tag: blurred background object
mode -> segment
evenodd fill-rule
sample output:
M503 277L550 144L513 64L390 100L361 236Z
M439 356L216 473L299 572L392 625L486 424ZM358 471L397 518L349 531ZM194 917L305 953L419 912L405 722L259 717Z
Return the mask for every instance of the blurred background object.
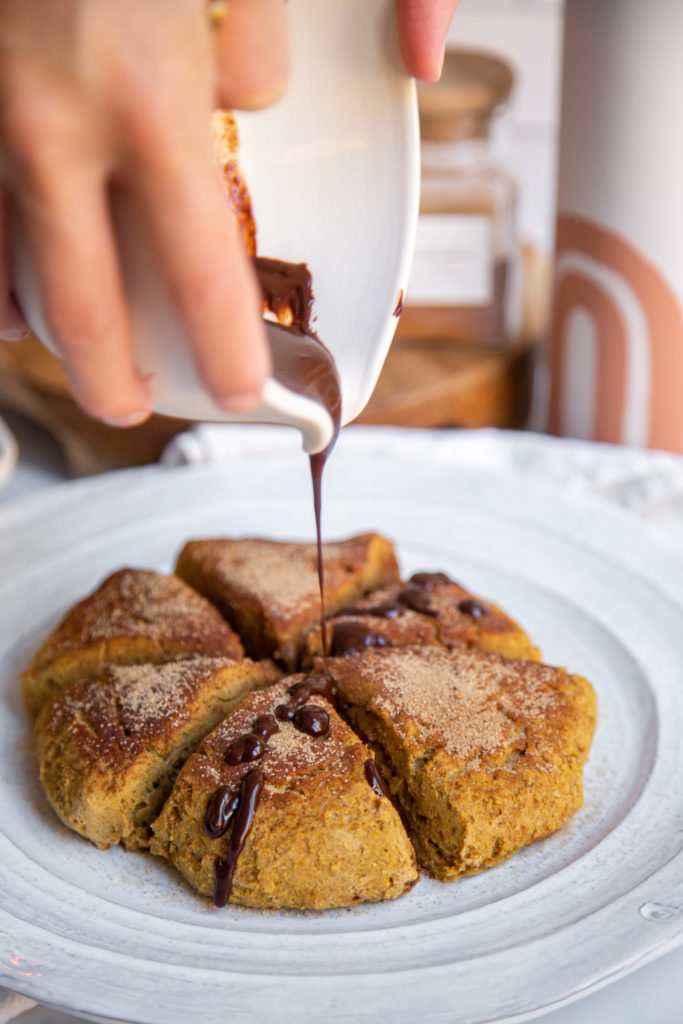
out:
M443 78L439 84L419 88L423 160L421 213L415 261L397 334L373 397L360 418L360 422L409 426L522 427L539 424L533 400L537 365L550 328L557 139L563 0L461 0L451 27Z
M680 57L680 41L683 36L683 5L680 0L600 0L567 0L558 205L555 322L550 357L550 427L553 432L588 439L683 452L683 137L683 64Z
M517 239L516 182L492 153L491 134L494 119L507 102L515 79L508 63L480 51L453 49L448 51L439 83L418 86L421 141L421 201L413 266L397 332L402 338L440 340L447 344L489 350L506 348L515 340L519 330L519 248Z

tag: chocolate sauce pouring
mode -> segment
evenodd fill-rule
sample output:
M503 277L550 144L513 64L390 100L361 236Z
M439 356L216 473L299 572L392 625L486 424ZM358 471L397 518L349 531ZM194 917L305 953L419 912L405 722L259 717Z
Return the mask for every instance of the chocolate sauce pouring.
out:
M291 390L322 404L329 414L334 428L332 440L324 450L310 456L317 544L317 567L320 592L323 653L327 650L324 592L324 572L321 530L321 497L323 468L337 438L341 423L341 388L333 357L311 328L313 294L307 265L257 257L255 263L264 299L269 309L279 317L290 311L292 319L291 326L273 326L269 333L274 378ZM213 838L219 838L234 820L227 857L216 857L214 903L218 907L225 906L229 900L236 863L249 833L264 784L263 769L256 767L246 772L242 779L239 794L233 794L225 787L220 788L209 803L205 824L206 833ZM290 691L290 701L276 709L279 718L313 737L323 736L329 731L329 716L326 709L305 703L312 693L329 693L329 682L313 675ZM257 760L264 754L269 737L280 728L272 715L259 716L252 730L233 741L226 752L226 761L234 765Z
M327 448L310 456L318 557L318 573L321 602L321 620L323 655L325 660L327 649L327 634L324 598L324 571L321 532L321 507L322 475L326 461L337 439L341 423L341 387L334 360L329 351L311 328L313 295L310 272L305 264L294 264L274 259L258 257L255 262L264 298L269 308L278 314L289 308L293 319L293 325L269 332L274 377L286 387L319 403L328 411L334 427L334 434Z

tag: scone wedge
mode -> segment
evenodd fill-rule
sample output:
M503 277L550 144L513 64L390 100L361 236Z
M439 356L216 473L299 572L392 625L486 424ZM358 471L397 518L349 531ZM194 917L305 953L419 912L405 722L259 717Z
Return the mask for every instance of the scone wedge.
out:
M352 725L374 751L389 786L403 808L420 865L442 880L492 867L521 848L559 829L582 806L582 774L596 722L596 698L588 681L530 660L510 659L483 650L465 647L449 651L433 647L374 650L329 661L338 703Z
M22 678L23 696L29 715L33 718L48 699L65 686L79 679L95 679L111 664L163 663L182 656L198 654L236 659L242 656L243 650L239 639L212 605L177 577L140 569L121 569L105 579L91 594L75 605L42 644Z
M392 801L376 780L373 756L320 693L296 697L297 716L283 721L277 708L289 705L306 677L296 676L249 696L204 740L198 752L186 762L158 819L154 823L150 850L168 858L193 887L222 906L226 901L254 908L321 909L394 898L411 888L419 877L413 851ZM295 724L306 724L306 716L327 721L327 731L311 735ZM246 750L255 757L234 764ZM243 848L236 854L237 831L242 836ZM226 884L225 870L234 871L230 884ZM250 800L254 815L245 820Z
M473 593L441 572L419 572L406 582L397 582L372 592L328 621L328 652L336 655L371 647L391 647L429 645L482 647L509 657L522 657L540 661L540 653L521 626L497 606ZM321 630L317 627L307 638L303 660L305 664L313 664L317 655L322 653Z
M149 846L149 824L158 814L184 761L222 717L253 689L272 684L281 676L272 663L196 657L159 665L121 666L109 668L102 679L77 681L55 695L41 710L35 724L35 738L41 781L51 805L64 823L102 848L121 842L130 850Z
M216 605L243 640L247 654L253 658L273 657L293 671L307 634L320 620L320 602L317 569L317 549L315 544L276 541L254 538L197 540L188 542L179 555L175 573ZM370 533L323 545L326 609L332 615L371 590L399 579L399 573L393 545L379 534Z

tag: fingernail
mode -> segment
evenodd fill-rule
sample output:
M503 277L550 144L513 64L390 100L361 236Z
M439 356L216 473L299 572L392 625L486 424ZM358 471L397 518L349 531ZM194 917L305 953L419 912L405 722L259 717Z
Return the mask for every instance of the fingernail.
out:
M218 405L225 411L229 413L245 413L250 411L255 408L260 404L262 397L260 393L243 393L226 396L218 400Z
M445 59L446 52L446 48L445 43L439 58L438 69L436 80L437 82L441 77L442 73Z
M10 328L6 328L0 332L0 340L3 340L13 342L23 340L30 336L31 332L28 328L18 328L14 329Z
M237 105L240 109L247 111L256 111L270 106L283 98L287 90L288 84L288 80L286 79L279 82L268 90L260 92L253 92L240 96Z
M124 428L139 425L148 419L150 415L150 409L144 409L131 413L116 417L101 417L102 421L108 425L119 428Z

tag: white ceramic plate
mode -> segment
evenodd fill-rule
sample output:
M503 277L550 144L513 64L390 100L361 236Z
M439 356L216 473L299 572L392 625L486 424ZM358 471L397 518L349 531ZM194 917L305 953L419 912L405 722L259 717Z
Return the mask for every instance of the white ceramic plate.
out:
M16 676L43 635L65 609L106 574L125 563L168 569L183 540L192 536L245 533L311 539L312 523L307 462L299 453L236 459L228 468L132 471L65 486L41 498L4 510L0 519L1 692L0 697L0 975L2 982L45 1003L91 1016L164 1024L204 1022L390 1020L399 1024L519 1020L576 997L680 943L683 936L683 784L681 628L683 621L683 563L625 514L594 502L577 502L527 480L448 469L437 457L415 460L386 452L349 455L342 444L328 467L324 519L328 538L377 527L396 539L404 569L441 568L499 602L524 623L552 662L566 665L593 680L600 700L600 722L586 775L586 806L563 831L490 871L448 885L425 879L407 896L390 904L312 915L213 909L186 889L173 872L148 856L97 850L62 827L48 810L38 784Z

